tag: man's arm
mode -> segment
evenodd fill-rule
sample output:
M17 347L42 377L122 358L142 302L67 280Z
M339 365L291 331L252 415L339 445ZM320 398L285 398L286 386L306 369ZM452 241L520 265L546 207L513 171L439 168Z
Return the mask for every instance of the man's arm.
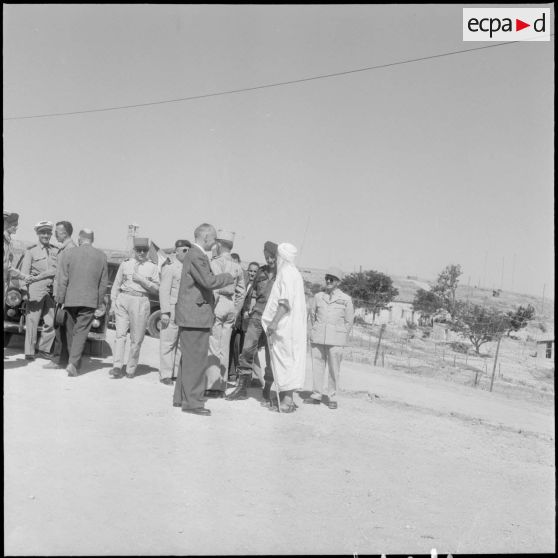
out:
M347 332L350 332L353 326L354 318L354 306L352 300L352 298L349 298L349 300L346 306L345 311L345 321L347 329Z
M122 284L123 272L123 267L124 261L119 267L111 289L111 305L114 305L116 299L119 293Z
M98 299L98 309L103 304L105 295L108 287L108 265L106 256L104 256L102 265L103 267L99 284Z
M232 284L234 282L234 278L228 273L223 273L215 276L211 271L209 263L205 256L196 257L191 258L190 274L196 283L207 289L212 290Z
M171 310L170 299L170 293L172 285L173 275L173 271L171 266L167 265L162 268L161 274L161 278L159 290L159 295L160 307L161 313L165 314L166 313L170 314Z
M64 304L69 280L69 263L68 258L61 258L61 266L58 273L57 288L56 301L61 304Z

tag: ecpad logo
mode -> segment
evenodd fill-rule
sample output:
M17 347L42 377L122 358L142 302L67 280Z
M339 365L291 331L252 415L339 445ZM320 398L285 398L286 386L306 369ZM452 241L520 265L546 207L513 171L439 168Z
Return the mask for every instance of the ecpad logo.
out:
M463 41L495 41L499 42L508 41L550 41L550 8L463 8Z

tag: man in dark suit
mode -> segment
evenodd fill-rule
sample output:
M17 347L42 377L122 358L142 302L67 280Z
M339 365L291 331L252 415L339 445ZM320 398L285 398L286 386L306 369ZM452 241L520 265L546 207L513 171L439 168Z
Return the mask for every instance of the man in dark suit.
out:
M214 299L213 290L232 284L235 278L229 273L213 275L207 254L216 242L216 229L211 225L204 223L196 228L194 235L195 240L183 262L180 284L175 310L175 322L179 327L180 344L182 355L181 365L175 386L173 405L188 413L207 416L212 412L204 407L206 399L204 395L206 384L205 372L208 362L209 340L211 328L214 322Z
M68 251L62 260L62 265L59 271L57 302L63 304L67 315L66 320L67 342L69 350L69 359L67 367L68 376L77 376L81 358L92 322L96 311L106 311L103 300L106 294L108 283L107 258L103 252L93 247L94 233L87 228L79 232L78 242L79 246Z

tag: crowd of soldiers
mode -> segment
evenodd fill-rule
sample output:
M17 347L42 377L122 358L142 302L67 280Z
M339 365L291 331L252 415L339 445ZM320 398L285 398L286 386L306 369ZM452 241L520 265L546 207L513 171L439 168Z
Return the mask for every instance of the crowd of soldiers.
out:
M254 377L262 384L261 404L280 412L293 412L297 407L291 395L304 387L308 333L311 356L313 392L303 403L325 404L332 409L338 408L336 398L343 347L347 342L354 316L352 299L338 288L344 274L334 267L326 272L324 290L307 300L302 278L294 263L297 251L292 244L267 241L263 246L264 265L253 260L244 271L238 255L232 253L235 234L204 223L194 230L194 241L178 239L171 254L159 265L149 259L150 243L148 238L134 238L133 255L120 264L110 292L110 313L114 318L116 331L110 376L115 379L135 377L150 310L149 296L159 295L160 307L160 383L174 387L173 405L187 412L200 415L212 414L204 406L208 398L224 398L230 401L246 399ZM20 270L13 267L11 238L17 229L18 215L4 211L4 296L10 280L16 277L27 287L28 295L25 323L25 358L30 361L40 357L50 360L44 367L66 369L69 376L79 376L84 345L93 319L106 311L107 259L104 253L92 247L94 235L90 229L80 230L77 246L72 239L73 226L67 221L40 221L35 227L38 242L26 248ZM264 348L265 363L260 363L258 353ZM41 335L36 335L40 319L44 322ZM50 243L53 231L59 246ZM328 381L324 388L324 373L327 365ZM129 346L127 361L125 357L127 342Z

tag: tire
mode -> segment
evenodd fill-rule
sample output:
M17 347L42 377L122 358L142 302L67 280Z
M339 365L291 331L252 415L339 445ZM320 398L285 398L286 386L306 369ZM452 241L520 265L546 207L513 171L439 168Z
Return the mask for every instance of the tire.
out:
M6 347L9 345L11 337L12 337L12 332L4 332L4 347Z
M159 339L160 337L160 329L161 311L157 310L149 316L146 329L150 336Z

